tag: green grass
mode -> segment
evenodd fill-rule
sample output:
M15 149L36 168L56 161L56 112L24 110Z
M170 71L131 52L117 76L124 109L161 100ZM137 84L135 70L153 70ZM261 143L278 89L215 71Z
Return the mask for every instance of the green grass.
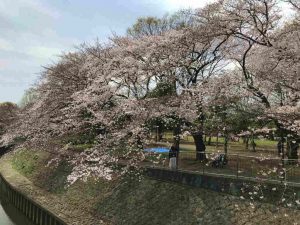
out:
M270 140L264 139L255 139L256 147L257 149L262 150L276 151L277 147L277 141ZM190 136L185 136L181 141L181 150L186 151L191 151L195 150L193 137L189 135ZM230 141L228 142L229 150L230 151L245 151L246 149L246 145L244 144L242 139L240 138L239 142L234 142ZM217 139L216 137L212 137L211 140L211 145L208 145L208 137L205 139L207 140L206 145L208 151L212 150L212 151L216 149L216 145ZM171 143L173 139L173 134L170 132L165 132L163 138ZM219 137L218 142L218 150L222 150L223 149L224 139L223 137ZM251 148L251 144L249 140L249 146L248 148L250 152Z
M67 162L63 160L57 165L59 166L51 167L43 167L39 169L39 171L34 178L34 183L40 187L50 192L59 194L64 192L66 191L67 179L68 175L72 172L72 168Z
M235 197L199 188L195 188L170 182L163 182L144 177L140 182L133 180L124 180L118 183L110 193L107 193L105 197L97 203L96 215L101 215L111 221L112 224L125 225L180 225L184 225L211 224L215 225L222 224L226 225L239 224L238 221L245 217L242 213L250 214L251 209L249 205L250 201L246 200L241 201L239 197ZM262 206L264 201L260 199L259 207L255 208L258 217L261 212L264 216L264 208L275 208L275 206L267 205ZM260 221L269 220L267 224L273 224L272 217L264 217ZM239 205L243 211L236 211L236 205ZM246 191L254 191L251 185ZM252 217L247 220L252 221ZM260 222L255 224L264 224ZM294 215L298 215L296 211ZM281 216L284 214L282 211Z
M163 136L164 139L171 140L173 139L173 134L170 132L165 132ZM184 141L189 142L194 142L194 140L192 136L190 135L188 135L184 137L180 140ZM221 143L219 144L224 143L224 139L223 137L219 137L218 140L218 142ZM212 137L211 140L211 142L217 142L217 138L216 137ZM208 138L207 136L207 140L208 142Z
M148 155L146 156L146 160L153 162L161 160L166 159L168 158L168 154L170 153L153 153L155 154Z
M212 203L215 198L213 195L207 195L207 191L202 190L170 183L157 181L145 178L140 182L132 180L121 182L108 196L98 203L97 212L117 224L121 225L125 224L136 225L144 224L142 225L164 225L171 224L175 225L188 224L198 224L197 222L205 213L204 204L209 205ZM222 220L227 221L230 216L230 209L224 209ZM215 218L221 220L221 216L216 215ZM212 197L212 199L206 201L206 197Z
M13 168L32 181L35 185L40 187L50 192L57 193L61 193L65 191L65 187L67 183L67 177L71 172L71 168L69 164L65 161L61 161L57 166L47 166L50 159L48 153L44 151L33 150L25 149L21 149L14 154L11 161Z
M270 140L264 139L255 139L255 142L259 148L259 146L269 147L276 148L277 146L277 141Z
M95 145L94 144L86 143L88 144L83 144L71 145L71 149L78 152L82 152L87 149L91 148Z
M43 160L44 157L40 154L36 153L38 152L27 150L29 149L21 149L15 153L12 159L12 164L13 168L20 172L22 174L26 176L31 176L36 172L39 167L39 166Z

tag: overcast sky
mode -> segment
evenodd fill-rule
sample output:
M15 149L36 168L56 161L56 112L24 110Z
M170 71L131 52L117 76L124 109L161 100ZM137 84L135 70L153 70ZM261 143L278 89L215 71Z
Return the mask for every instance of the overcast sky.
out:
M134 23L137 18L141 16L162 16L166 13L171 13L183 8L196 8L204 6L207 2L211 2L214 0L0 0L0 102L6 101L19 102L25 90L29 88L38 78L39 74L42 70L42 65L46 65L56 60L57 55L63 52L74 50L74 46L84 42L91 42L97 38L104 40L114 32L118 34L124 34L127 28Z

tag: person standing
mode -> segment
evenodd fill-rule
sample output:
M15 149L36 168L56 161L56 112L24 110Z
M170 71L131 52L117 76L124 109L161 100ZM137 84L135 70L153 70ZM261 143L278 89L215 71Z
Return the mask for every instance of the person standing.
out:
M172 145L169 151L169 168L172 170L176 170L178 165L178 154L179 150L173 145Z
M278 141L277 148L278 152L278 156L282 157L283 156L284 146L284 139L282 138Z

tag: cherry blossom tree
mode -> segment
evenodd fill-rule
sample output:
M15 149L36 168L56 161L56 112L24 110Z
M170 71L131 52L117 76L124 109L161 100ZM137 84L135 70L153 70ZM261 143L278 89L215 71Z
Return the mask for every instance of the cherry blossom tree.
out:
M297 64L291 65L291 62L286 61L284 62L283 58L287 58L282 54L289 54L290 60L297 60L295 54L298 49L297 36L294 32L297 32L297 20L291 23L294 25L287 24L286 28L282 29L278 27L280 17L278 13L278 8L275 1L271 0L257 1L249 1L220 1L210 5L199 12L199 22L211 24L212 29L208 31L211 35L219 36L225 33L230 36L229 40L234 47L227 52L227 57L237 63L237 67L244 79L246 85L246 89L253 95L253 98L263 103L267 111L271 112L277 109L280 105L276 104L275 96L280 94L284 89L289 88L289 94L292 90L294 98L294 103L298 101L295 94L299 93L297 89L291 90L291 87L297 85L295 82L289 83L287 80L294 81L297 73L290 71L297 71ZM285 129L282 122L273 117L274 120L279 130ZM286 51L279 50L278 46L288 42L290 46L285 46ZM277 70L279 66L287 66L284 70L278 71L276 76L272 71ZM260 50L264 55L263 56L258 53ZM277 53L277 60L273 55ZM290 70L293 65L296 69ZM292 37L292 33L294 33L295 37ZM295 55L290 55L292 51ZM291 38L294 42L290 42ZM290 104L286 102L284 104Z
M286 0L286 2L290 3L295 9L300 11L300 5L299 1L295 0Z
M14 143L7 144L5 140L6 133L7 134L10 130L11 126L14 124L18 114L19 110L18 106L16 104L9 102L3 102L5 103L0 103L0 155L1 155L11 148L11 147Z
M74 134L92 133L94 144L92 148L79 153L62 146L54 149L59 157L67 157L74 166L73 172L70 176L70 182L75 182L79 178L84 179L88 176L102 176L110 179L113 175L112 165L116 163L128 163L121 173L138 164L148 156L143 150L145 144L150 143L148 122L160 117L168 122L177 121L174 127L177 135L181 126L192 134L196 145L197 159L205 159L203 136L205 114L215 107L227 108L246 99L251 106L263 108L260 118L276 123L278 129L291 131L299 135L299 82L295 82L299 75L299 26L296 19L280 27L280 18L275 0L224 0L209 5L198 11L192 26L179 26L163 28L162 21L156 18L148 18L139 20L126 37L114 36L105 44L98 43L81 45L76 52L62 55L61 60L53 65L47 66L35 88L38 98L33 102L22 109L17 120L6 134L6 141L19 136L26 137L28 142L38 145L53 139L63 139ZM222 125L229 127L234 123L224 119Z
M5 103L0 103L0 135L4 134L6 130L14 121L16 117L18 110L18 108L16 104L8 102L3 102Z

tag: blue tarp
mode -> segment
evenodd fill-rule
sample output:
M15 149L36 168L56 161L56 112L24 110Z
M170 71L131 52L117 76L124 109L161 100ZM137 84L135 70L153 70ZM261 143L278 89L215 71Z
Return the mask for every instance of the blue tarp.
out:
M169 149L165 147L156 147L154 148L148 148L144 149L144 151L149 152L164 153L169 152Z

